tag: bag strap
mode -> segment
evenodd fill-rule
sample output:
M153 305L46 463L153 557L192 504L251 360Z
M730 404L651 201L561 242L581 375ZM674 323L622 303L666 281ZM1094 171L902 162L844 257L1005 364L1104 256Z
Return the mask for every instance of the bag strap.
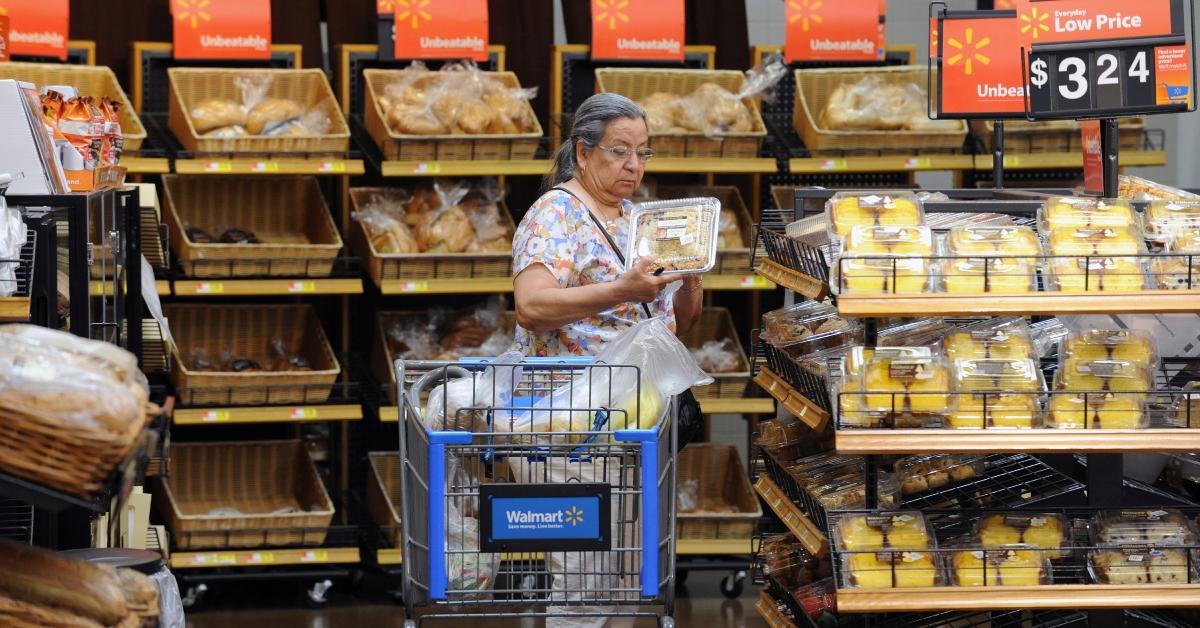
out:
M552 190L560 191L567 194L582 205L593 224L604 237L613 252L622 266L626 266L626 258L620 251L615 241L610 233L603 226L599 220L590 210L588 206L579 196L567 189L562 187L554 187ZM654 318L650 309L645 303L640 305L648 318Z

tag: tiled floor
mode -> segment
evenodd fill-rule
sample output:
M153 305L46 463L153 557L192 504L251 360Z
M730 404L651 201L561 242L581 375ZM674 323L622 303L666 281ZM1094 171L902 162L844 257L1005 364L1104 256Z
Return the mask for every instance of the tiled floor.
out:
M329 606L321 609L306 608L301 602L299 584L273 583L249 583L215 588L206 599L205 609L188 615L188 627L193 628L223 628L247 626L254 628L314 628L403 627L403 606L391 603L377 591L361 591L352 596L344 594L334 596ZM717 590L723 573L718 572L691 574L688 581L689 595L677 599L675 618L678 627L725 628L765 628L765 624L753 608L759 590L748 583L743 596L735 600L724 599ZM431 622L424 625L430 628L468 626L475 628L541 628L539 620L513 621L482 621L465 619L458 621ZM635 628L650 628L656 625L652 620L640 620Z

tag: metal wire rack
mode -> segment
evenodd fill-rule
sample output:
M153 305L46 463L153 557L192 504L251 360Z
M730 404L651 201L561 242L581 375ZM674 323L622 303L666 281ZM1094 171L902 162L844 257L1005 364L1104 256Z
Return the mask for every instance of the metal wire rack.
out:
M12 259L0 259L0 295L19 297L29 297L31 293L31 283L33 279L33 272L37 235L33 229L27 227L24 242L17 257Z
M31 544L33 532L35 513L33 506L17 500L0 498L0 537L9 540L24 544Z

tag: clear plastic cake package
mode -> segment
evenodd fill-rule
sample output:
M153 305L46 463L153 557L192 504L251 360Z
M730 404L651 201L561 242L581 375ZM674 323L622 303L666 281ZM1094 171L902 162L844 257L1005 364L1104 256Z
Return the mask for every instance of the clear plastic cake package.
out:
M1200 199L1195 200L1156 200L1149 203L1144 213L1145 232L1148 239L1165 244L1173 235L1182 230L1200 228Z
M1180 511L1169 508L1148 508L1146 509L1128 509L1116 511L1105 511L1097 514L1092 521L1091 529L1093 543L1098 546L1114 547L1147 545L1157 547L1182 546L1196 545L1197 539L1196 529L1190 520Z
M854 227L865 226L918 226L924 224L924 213L921 201L912 191L843 191L833 195L826 204L826 214L830 232L830 238L835 241L848 235Z
M1156 347L1153 337L1146 331L1131 329L1091 329L1071 332L1062 343L1060 354L1060 361L1073 360L1077 362L1087 362L1113 360L1134 362L1148 369L1156 369L1158 362Z
M811 354L818 351L831 349L862 341L863 330L860 322L839 318L836 307L820 302L808 301L769 312L763 315L763 327L762 338L777 348L795 357Z
M1041 247L1033 228L1026 226L985 226L961 225L951 229L945 240L947 254L952 256L969 257L1020 256L1033 257L1041 255ZM1025 261L1035 262L1034 258Z
M1069 557L1072 553L1072 531L1071 522L1066 516L1057 513L993 512L986 513L976 522L975 535L982 547L989 548L1020 546L1042 548L1053 561Z
M698 274L708 272L715 264L721 202L715 198L690 198L639 204L633 209L631 235L626 257L626 271L640 258L649 257L655 260L656 268L663 269L662 274Z
M1030 328L1023 318L1006 317L989 319L950 331L946 334L941 343L943 354L948 360L998 358L1033 359L1040 357L1030 333Z
M1038 220L1040 229L1045 233L1061 228L1089 228L1132 227L1139 224L1138 217L1129 201L1118 199L1105 199L1090 197L1075 197L1061 196L1049 198L1039 211Z
M836 519L835 540L839 551L851 552L887 550L924 550L936 548L936 541L932 530L921 511L910 510L904 511L843 514Z
M954 390L960 393L987 392L1005 392L1038 393L1045 391L1045 383L1037 361L1026 358L982 358L980 359L957 359L952 364L952 371Z

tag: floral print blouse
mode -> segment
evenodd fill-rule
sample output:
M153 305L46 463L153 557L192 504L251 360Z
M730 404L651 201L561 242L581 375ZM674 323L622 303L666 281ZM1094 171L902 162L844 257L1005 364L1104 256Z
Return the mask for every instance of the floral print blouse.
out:
M580 201L560 190L551 190L538 199L527 212L516 231L513 246L513 277L533 264L540 263L552 273L562 288L569 288L615 281L624 273L623 266L605 238L588 215L589 209ZM528 356L594 355L622 332L647 317L639 303L624 303L551 331L539 333L516 327L515 348ZM629 218L633 204L627 200L622 202L622 217L611 221L601 221L623 254L627 250L630 234ZM676 325L671 299L662 293L654 302L648 305L653 316L665 316L669 327L674 333Z

